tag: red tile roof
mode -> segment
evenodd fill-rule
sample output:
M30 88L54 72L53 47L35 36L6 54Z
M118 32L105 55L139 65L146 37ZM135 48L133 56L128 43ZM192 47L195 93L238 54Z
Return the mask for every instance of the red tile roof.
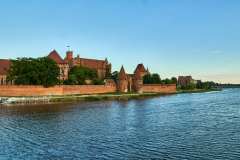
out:
M62 64L66 63L61 57L57 51L55 50L53 50L53 51L49 53L48 57L53 60L58 64Z
M91 59L81 58L80 57L81 65L81 66L90 68L95 69L103 69L107 66L104 65L106 65L106 61L102 60Z
M9 69L10 69L11 61L6 59L0 59L0 75L6 75Z

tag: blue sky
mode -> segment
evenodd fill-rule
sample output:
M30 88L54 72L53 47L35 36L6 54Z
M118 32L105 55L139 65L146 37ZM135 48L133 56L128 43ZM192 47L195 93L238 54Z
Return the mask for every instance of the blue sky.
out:
M192 75L195 79L211 80L222 82L240 83L240 65L239 61L240 57L240 23L239 19L240 15L240 0L234 0L8 0L7 0L0 0L0 58L33 57L45 56L53 49L59 51L63 57L66 50L66 46L70 45L75 54L80 54L81 57L105 59L106 56L113 65L113 70L119 70L123 63L128 73L132 73L138 63L143 63L148 66L151 72L156 72L160 74L162 78L181 75Z

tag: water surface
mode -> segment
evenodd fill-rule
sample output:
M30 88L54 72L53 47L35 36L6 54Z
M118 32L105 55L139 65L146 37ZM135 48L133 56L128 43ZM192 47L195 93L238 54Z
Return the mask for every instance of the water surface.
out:
M0 159L89 159L191 159L240 159L240 89L229 89L221 92L202 93L190 94L183 94L161 97L140 100L122 101L84 102L74 104L52 105L16 106L0 106Z

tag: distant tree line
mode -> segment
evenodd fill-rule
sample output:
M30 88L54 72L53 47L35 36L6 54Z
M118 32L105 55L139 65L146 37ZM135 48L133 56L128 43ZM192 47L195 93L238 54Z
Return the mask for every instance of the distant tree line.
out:
M240 88L240 84L218 84L219 87L224 88Z
M159 75L160 74L153 73L155 74L148 74L143 77L143 83L146 84L177 84L177 78L175 77L173 77L170 79L167 78L162 80L161 79Z
M196 85L196 88L199 89L209 89L216 88L218 84L212 81L203 82L199 81Z
M192 82L184 86L182 86L178 85L178 89L187 90L202 89L208 90L210 89L219 88L219 84L211 81L204 82L200 81L198 81L195 83Z

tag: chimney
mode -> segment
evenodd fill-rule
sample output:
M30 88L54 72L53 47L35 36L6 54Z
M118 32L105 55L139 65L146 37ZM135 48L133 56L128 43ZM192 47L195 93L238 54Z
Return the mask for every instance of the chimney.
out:
M69 62L70 61L73 59L73 51L67 51L66 54L66 58Z

